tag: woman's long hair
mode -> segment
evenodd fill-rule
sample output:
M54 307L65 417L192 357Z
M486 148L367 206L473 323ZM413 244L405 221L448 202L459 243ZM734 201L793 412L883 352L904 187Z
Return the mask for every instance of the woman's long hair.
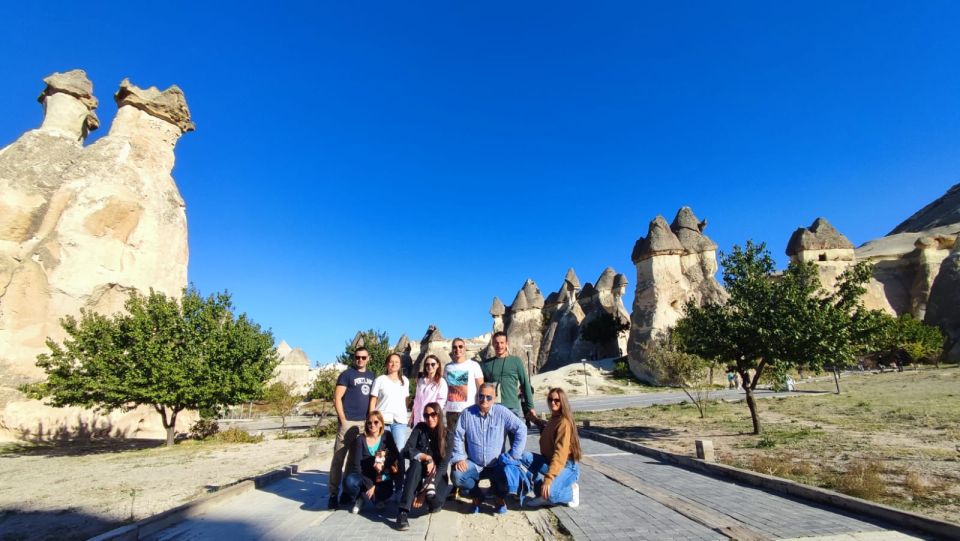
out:
M551 395L553 395L560 399L560 409L559 414L570 424L571 430L571 439L570 458L576 462L580 461L582 456L582 452L576 424L573 418L572 410L565 392L562 388L556 387L550 389L547 395L548 401Z
M444 423L444 414L438 402L432 402L424 405L424 413L427 408L431 408L437 415L437 423L436 432L433 440L437 442L439 455L441 460L446 456L446 439ZM424 416L425 421L426 423L426 417Z
M439 384L442 377L442 368L441 363L438 357L433 354L429 354L424 360L424 368L421 374L421 378L428 379L427 373L426 366L425 366L428 361L432 360L436 362L437 366L434 376L431 379L434 384Z

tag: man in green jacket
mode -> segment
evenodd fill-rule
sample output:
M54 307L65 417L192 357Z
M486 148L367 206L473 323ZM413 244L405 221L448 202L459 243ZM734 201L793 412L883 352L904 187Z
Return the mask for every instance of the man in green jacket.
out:
M481 366L485 383L493 383L498 385L498 394L502 405L510 410L522 420L525 412L535 417L533 390L530 384L524 365L520 358L509 354L509 346L507 334L501 331L493 335L493 345L496 356L492 358L484 360ZM522 404L518 395L523 394Z

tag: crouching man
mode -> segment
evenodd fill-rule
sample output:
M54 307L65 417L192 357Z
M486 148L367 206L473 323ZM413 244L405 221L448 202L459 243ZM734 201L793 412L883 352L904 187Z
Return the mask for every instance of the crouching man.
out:
M482 479L489 479L496 498L496 512L502 514L508 512L504 498L509 490L502 465L498 458L504 448L505 439L509 435L512 442L509 452L511 459L520 460L525 445L527 433L523 421L504 406L494 403L496 399L496 385L484 383L480 388L477 405L471 406L461 413L454 435L452 455L450 461L454 466L451 477L454 485L464 493L469 492L473 500L473 513L480 513L483 497L477 483Z

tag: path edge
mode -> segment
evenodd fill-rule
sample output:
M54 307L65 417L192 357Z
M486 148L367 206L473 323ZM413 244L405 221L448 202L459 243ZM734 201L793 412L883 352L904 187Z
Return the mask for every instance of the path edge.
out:
M581 426L579 434L590 439L616 447L623 450L647 456L688 469L730 478L774 492L782 493L879 519L897 526L920 531L945 539L960 539L960 525L858 498L826 489L806 485L793 481L738 468L665 451L620 438L596 432Z

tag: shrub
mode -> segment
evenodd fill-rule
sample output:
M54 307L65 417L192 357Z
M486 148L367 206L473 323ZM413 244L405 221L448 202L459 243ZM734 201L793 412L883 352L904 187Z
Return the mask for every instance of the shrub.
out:
M833 484L834 488L840 492L864 499L878 500L886 495L887 487L881 476L882 468L881 463L859 460L851 464L847 471L836 476Z
M333 422L325 420L321 420L313 427L306 432L312 437L321 438L331 437L336 435L338 428L337 422Z
M192 425L189 431L189 438L197 440L205 440L217 434L220 431L218 422L214 419L201 418Z
M265 437L261 434L253 435L246 431L236 427L231 427L231 428L216 434L215 439L218 441L226 443L259 443L263 441Z

